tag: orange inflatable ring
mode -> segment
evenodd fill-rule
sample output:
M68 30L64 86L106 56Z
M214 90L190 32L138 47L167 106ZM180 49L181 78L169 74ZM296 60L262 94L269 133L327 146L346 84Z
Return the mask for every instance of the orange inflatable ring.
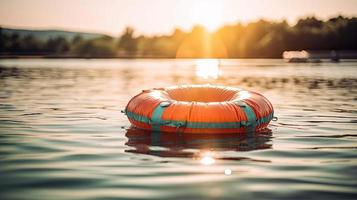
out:
M212 133L245 133L251 131L260 131L266 128L269 123L272 119L274 113L272 105L265 97L258 93L231 87L204 85L190 85L188 86L178 86L163 88L156 88L149 90L144 90L129 101L124 111L132 125L135 127L148 130L168 132L201 133L205 134Z

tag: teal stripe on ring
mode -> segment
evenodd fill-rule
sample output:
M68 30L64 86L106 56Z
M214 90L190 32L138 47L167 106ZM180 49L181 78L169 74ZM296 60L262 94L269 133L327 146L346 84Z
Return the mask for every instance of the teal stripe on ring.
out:
M152 114L151 120L152 128L153 131L160 131L160 126L164 124L164 120L163 122L162 117L164 111L166 108L165 106L161 106L161 104L158 104L156 108L154 110Z
M231 128L236 128L247 127L248 121L226 122L189 122L174 120L163 120L162 121L161 116L159 122L155 125L158 126L181 127L184 125L188 128L194 128L201 129L199 128L205 129L210 128L214 129L215 128L219 129L220 128L224 129ZM126 113L128 117L129 118L139 122L148 124L153 123L152 120L147 117L139 115L135 113L126 110ZM267 123L273 119L273 113L265 117L261 118L260 118L256 121L256 125L261 125L259 124Z
M240 102L240 106L241 108L245 113L247 118L247 122L246 126L248 127L249 126L255 126L257 123L255 112L253 111L252 107L250 107L247 103L243 102Z

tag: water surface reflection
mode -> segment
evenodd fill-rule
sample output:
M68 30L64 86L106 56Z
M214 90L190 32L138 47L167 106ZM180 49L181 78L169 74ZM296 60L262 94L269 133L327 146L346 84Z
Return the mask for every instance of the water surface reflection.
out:
M174 133L156 132L139 129L132 127L127 130L126 134L127 140L126 145L133 148L125 150L127 152L157 156L162 157L183 157L197 159L199 159L203 165L210 165L214 163L213 159L234 160L240 160L243 158L225 157L217 157L213 154L217 152L230 151L236 152L243 151L249 151L272 148L271 137L272 139L272 131L269 129L261 133L235 134L212 134L208 135L198 134L190 134Z

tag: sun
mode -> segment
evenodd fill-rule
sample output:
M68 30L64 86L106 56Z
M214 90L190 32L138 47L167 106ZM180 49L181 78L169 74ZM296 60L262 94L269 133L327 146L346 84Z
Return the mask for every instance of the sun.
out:
M192 15L192 19L193 23L198 24L203 26L209 31L214 31L222 25L222 2L218 0L197 0L193 1L193 7L191 15Z

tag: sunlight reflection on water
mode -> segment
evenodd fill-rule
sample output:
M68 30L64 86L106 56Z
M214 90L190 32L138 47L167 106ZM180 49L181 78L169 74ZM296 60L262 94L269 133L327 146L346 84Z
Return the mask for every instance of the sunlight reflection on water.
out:
M209 79L207 78L217 79L221 74L221 72L219 68L219 60L217 59L200 59L195 61L195 70L196 76L201 77L199 78Z
M202 152L200 155L200 163L203 165L213 165L215 162L214 156L213 152L209 151L204 151L206 152Z

